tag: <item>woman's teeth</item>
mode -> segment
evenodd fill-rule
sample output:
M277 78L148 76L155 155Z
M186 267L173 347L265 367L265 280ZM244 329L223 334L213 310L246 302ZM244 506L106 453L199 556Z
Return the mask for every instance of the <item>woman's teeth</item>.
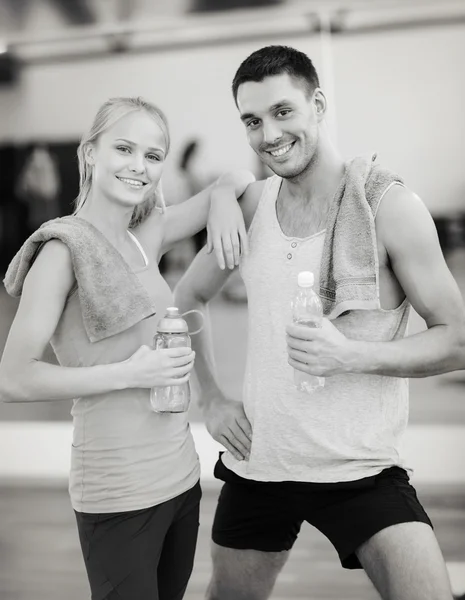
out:
M138 180L135 180L127 178L119 178L122 182L126 183L135 187L143 187L145 184L142 182Z

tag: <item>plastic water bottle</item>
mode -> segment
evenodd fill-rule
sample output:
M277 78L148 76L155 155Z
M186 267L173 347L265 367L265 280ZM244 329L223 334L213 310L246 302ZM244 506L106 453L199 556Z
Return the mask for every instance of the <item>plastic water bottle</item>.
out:
M179 312L178 307L169 307L164 317L159 322L157 326L157 333L154 338L154 350L172 348L187 347L191 347L191 339L189 335L187 323ZM189 381L179 385L152 388L150 394L150 401L153 410L158 413L173 413L186 412L188 409L191 395Z
M294 323L314 328L319 328L322 326L323 310L321 301L317 293L313 290L314 280L313 272L305 271L298 274L298 290L292 302L292 315ZM311 394L324 386L325 382L324 377L320 377L308 374L294 368L294 382L298 390Z

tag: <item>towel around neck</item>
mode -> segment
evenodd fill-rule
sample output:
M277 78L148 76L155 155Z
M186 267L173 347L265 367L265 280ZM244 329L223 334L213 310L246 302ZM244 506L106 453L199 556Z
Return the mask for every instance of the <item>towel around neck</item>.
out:
M58 239L67 245L70 253L77 284L85 330L91 342L96 342L122 332L145 318L155 314L155 304L135 274L118 251L100 231L86 220L76 216L67 216L46 222L27 239L9 265L4 281L6 291L12 296L17 297L21 296L25 278L43 244L52 239Z

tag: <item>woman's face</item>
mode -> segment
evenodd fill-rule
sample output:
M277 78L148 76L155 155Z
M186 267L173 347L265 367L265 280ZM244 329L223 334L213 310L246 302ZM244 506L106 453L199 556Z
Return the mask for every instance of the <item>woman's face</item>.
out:
M115 124L103 133L89 151L89 159L93 167L93 189L112 201L129 208L133 208L142 203L153 194L161 178L166 150L166 146L164 134L154 118L144 111L132 112L118 120Z

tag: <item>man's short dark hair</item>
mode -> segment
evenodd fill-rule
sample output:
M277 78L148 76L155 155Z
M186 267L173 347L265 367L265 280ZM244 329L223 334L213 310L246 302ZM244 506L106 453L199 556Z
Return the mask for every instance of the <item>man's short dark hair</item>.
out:
M244 60L238 69L233 80L232 89L234 99L237 104L237 95L239 86L244 83L252 81L255 82L261 82L267 77L286 73L303 81L308 89L309 94L313 93L315 88L319 87L319 79L315 68L310 58L305 54L291 47L285 46L272 45L257 50Z

